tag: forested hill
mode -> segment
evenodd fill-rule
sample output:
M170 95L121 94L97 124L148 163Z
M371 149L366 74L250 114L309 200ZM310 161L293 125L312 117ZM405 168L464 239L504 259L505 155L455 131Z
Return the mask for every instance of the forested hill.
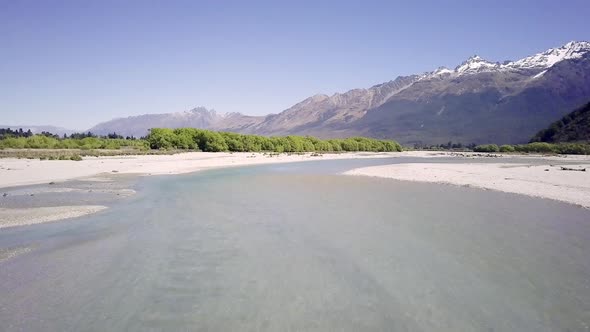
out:
M585 105L564 116L559 120L553 123L546 129L539 131L531 140L531 142L547 142L551 143L566 142L590 142L590 102Z

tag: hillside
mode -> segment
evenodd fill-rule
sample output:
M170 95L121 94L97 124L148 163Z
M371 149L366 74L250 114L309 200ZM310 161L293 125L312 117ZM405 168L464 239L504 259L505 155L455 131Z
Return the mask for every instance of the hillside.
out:
M531 142L547 142L551 143L568 142L590 142L590 102L585 105L564 116L559 120L553 123L546 129L539 131L531 140Z

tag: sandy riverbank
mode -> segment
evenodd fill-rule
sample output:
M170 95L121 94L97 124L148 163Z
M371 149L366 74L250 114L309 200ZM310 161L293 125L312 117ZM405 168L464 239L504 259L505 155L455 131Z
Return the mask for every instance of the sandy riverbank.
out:
M216 168L278 163L299 162L317 160L324 160L393 157L393 153L350 153L313 155L309 153L301 155L293 154L270 155L261 153L204 153L195 152L172 155L152 155L109 157L87 157L80 161L61 161L18 159L0 159L0 188L6 188L0 195L12 198L20 197L20 201L28 204L24 205L3 206L6 202L0 201L0 228L28 225L78 217L100 211L107 207L100 205L71 205L67 206L35 207L25 206L34 201L36 205L43 204L41 196L49 193L60 194L66 193L75 194L83 201L94 202L88 195L105 194L114 196L118 199L132 195L134 191L128 188L113 187L109 184L119 185L120 180L114 180L113 176L119 176L123 174L154 175L187 173ZM83 185L78 184L76 188L72 188L68 180L81 180ZM26 185L41 185L25 189L17 189Z
M383 158L395 156L407 155L407 153L358 153L324 154L316 157L308 153L303 155L285 154L271 156L260 153L217 153L191 152L172 155L152 155L113 157L86 157L81 161L61 161L18 159L0 159L0 188L6 187L62 181L93 176L106 173L154 175L169 174L180 174L215 168L252 165L320 160L371 158Z
M557 200L590 208L590 161L587 156L569 158L579 161L578 165L567 165L568 168L586 168L587 172L562 170L559 163L548 163L544 165L534 165L527 163L525 157L522 164L492 163L479 164L469 163L421 163L399 164L369 167L356 169L343 173L347 175L380 177L408 181L413 181L468 186Z
M73 161L14 159L0 159L0 188L25 185L38 184L90 177L107 173L154 175L187 173L214 168L279 163L298 162L316 160L404 157L431 158L451 157L464 158L480 158L487 154L469 153L457 153L422 151L408 151L406 152L380 153L356 153L324 154L317 156L307 153L302 155L290 154L283 154L271 156L261 153L218 153L192 152L173 155L153 155L106 157L86 157L81 161ZM543 158L549 160L590 160L587 156L554 156ZM539 156L519 156L519 158L539 158Z

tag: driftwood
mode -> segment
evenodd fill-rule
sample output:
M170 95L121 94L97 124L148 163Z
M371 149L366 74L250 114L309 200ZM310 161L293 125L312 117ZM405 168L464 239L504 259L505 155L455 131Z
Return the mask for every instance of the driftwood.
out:
M561 166L561 170L568 171L580 171L585 172L586 170L586 168L570 168Z
M491 158L499 158L503 157L503 155L488 153L471 153L471 154L455 152L451 152L448 156L459 157L474 158L478 157ZM445 155L444 153L440 153L438 154L433 154L436 155Z

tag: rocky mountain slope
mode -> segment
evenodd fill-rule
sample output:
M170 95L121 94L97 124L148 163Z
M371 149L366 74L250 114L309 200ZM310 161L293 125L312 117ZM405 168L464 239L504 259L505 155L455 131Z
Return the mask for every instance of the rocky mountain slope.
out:
M575 107L590 99L590 42L571 42L516 61L492 62L475 55L453 69L441 67L431 72L403 77L365 89L356 89L332 95L314 95L280 113L263 117L247 116L237 113L222 115L202 109L179 113L140 116L110 121L91 129L94 133L111 132L139 135L151 127L176 127L189 126L267 135L306 134L327 138L360 135L381 138L392 138L406 144L422 144L445 143L449 141L468 143L524 143L536 132L562 116Z
M540 54L520 60L503 64L488 62L478 57L472 57L452 71L442 75L428 74L410 87L399 93L355 123L354 128L361 134L379 137L393 136L406 143L433 143L446 141L484 143L522 143L539 130L590 98L590 43L569 43L560 48L549 50Z
M585 105L564 116L559 120L553 123L547 128L538 132L531 140L533 142L547 142L551 143L566 142L590 142L590 102Z

